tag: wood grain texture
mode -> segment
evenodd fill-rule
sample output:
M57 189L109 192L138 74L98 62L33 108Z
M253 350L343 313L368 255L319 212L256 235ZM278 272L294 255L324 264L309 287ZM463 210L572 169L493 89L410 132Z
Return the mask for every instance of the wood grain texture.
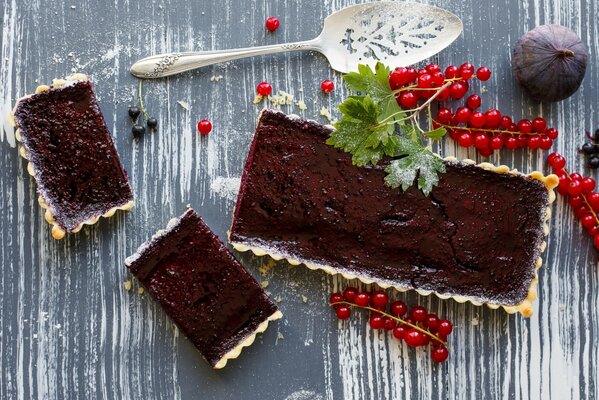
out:
M137 83L128 73L128 67L138 58L155 53L194 49L220 49L309 39L319 33L324 16L355 1L266 0L138 1L133 0L62 2L58 0L0 0L1 35L0 92L2 125L16 98L55 78L77 71L89 73L119 152L135 189L136 208L60 241L54 241L36 200L35 187L16 151L11 131L0 134L0 217L3 225L0 231L0 399L196 399L266 399L315 400L383 398L462 399L498 398L515 399L599 399L599 280L596 251L562 198L555 205L534 316L528 320L497 311L409 294L392 293L393 297L420 303L455 322L450 360L442 366L432 365L427 352L404 348L386 334L369 331L363 315L339 324L325 305L329 292L353 283L279 262L262 278L258 269L270 261L239 254L250 272L269 283L268 290L280 297L285 319L272 326L257 342L222 371L213 371L147 295L122 289L129 278L122 261L143 241L191 204L223 240L231 220L234 201L216 182L240 176L260 106L252 104L255 85L264 79L308 104L305 113L292 106L282 109L325 122L318 112L323 105L331 110L348 94L320 54L298 53L236 61L144 84L144 97L151 114L159 119L160 131L133 141L126 109L134 99ZM555 147L568 158L570 168L587 172L577 151L585 130L598 129L597 104L599 100L597 2L576 0L464 1L435 0L429 3L449 9L462 18L466 32L435 59L442 65L469 61L491 67L494 76L484 85L483 107L496 106L516 119L544 114L561 133ZM528 101L516 85L510 69L510 51L520 34L542 23L559 23L572 27L591 51L585 83L574 96L560 103L542 106ZM491 161L516 167L526 172L544 168L544 154L515 151L492 156ZM439 147L443 155L476 158L475 152L459 149L449 139ZM211 118L215 129L207 138L199 138L193 125L201 118ZM272 14L280 17L283 26L273 35L263 30L264 19ZM327 97L318 90L319 82L331 77L339 88ZM191 105L188 112L176 103L180 100Z

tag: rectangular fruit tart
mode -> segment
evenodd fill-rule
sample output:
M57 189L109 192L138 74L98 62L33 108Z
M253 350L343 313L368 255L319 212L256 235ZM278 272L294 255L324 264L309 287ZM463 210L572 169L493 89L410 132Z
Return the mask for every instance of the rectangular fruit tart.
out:
M440 182L427 197L414 186L404 192L384 185L384 165L357 167L352 164L351 155L325 144L332 128L266 109L261 114L245 166L229 238L235 249L273 257L346 277L401 290L414 289L424 296L433 293L440 297L496 308L502 307L509 313L519 312L526 316L532 315L532 301L536 298L537 270L542 264L540 256L546 245L543 238L548 234L549 205L556 199L552 189L559 183L556 175L544 176L538 171L526 176L505 166L496 167L487 163L476 165L471 160L445 159L446 172L440 175Z
M110 217L118 210L129 210L133 205L133 196L127 175L122 166L107 126L95 97L92 86L85 74L75 74L64 79L56 79L50 86L44 85L38 87L34 94L23 97L18 100L13 111L13 121L16 127L16 139L21 143L19 150L22 157L28 160L27 170L37 183L38 202L45 210L45 218L52 226L52 236L60 240L65 234L78 232L84 224L95 224L101 216Z
M140 246L135 254L126 259L124 263L191 341L213 368L223 368L229 359L237 358L244 347L249 346L254 342L256 334L266 330L270 321L281 318L282 314L255 279L249 274L194 210L189 209L180 217L170 221L166 229L157 232L151 240Z

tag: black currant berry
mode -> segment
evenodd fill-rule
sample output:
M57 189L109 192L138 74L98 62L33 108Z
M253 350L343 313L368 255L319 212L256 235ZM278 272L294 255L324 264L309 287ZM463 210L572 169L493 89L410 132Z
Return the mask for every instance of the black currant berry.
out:
M599 143L599 129L597 129L594 134L593 136L593 140L595 143Z
M137 119L141 112L139 108L135 106L130 106L128 110L128 113L130 117L134 120L138 120Z
M144 126L140 125L134 125L132 128L132 133L135 137L139 137L145 134L146 130Z
M152 130L157 128L158 124L157 118L151 117L147 119L147 127Z
M599 157L597 156L593 156L588 160L588 164L590 168L595 169L599 167Z
M595 150L595 146L591 143L587 142L588 143L584 143L581 149L584 154L588 155L593 154Z

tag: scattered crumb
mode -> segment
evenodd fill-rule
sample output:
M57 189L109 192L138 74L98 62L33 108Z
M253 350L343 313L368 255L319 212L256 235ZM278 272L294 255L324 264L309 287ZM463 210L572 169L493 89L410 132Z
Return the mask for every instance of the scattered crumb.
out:
M299 100L301 101L296 102L297 107L302 111L306 110L307 108L307 107L305 103L306 102Z
M564 304L559 304L559 310L561 311L565 311L566 309L566 305Z
M264 96L257 94L256 94L253 101L254 104L258 104L262 102L264 98Z
M37 339L38 337L38 335L37 334L33 334L33 339Z
M478 316L476 316L472 318L471 323L474 326L478 326L479 324L479 320Z
M268 287L269 283L268 281L262 281L261 284L262 287L264 288Z
M485 87L487 86L482 86L480 90L481 90L481 94L482 92L483 94L488 92L487 88Z
M71 9L76 9L76 7L77 6L73 5L72 4Z
M305 303L309 302L308 301L308 298L304 295L300 296L302 297L302 301Z
M191 208L191 204L189 202L186 206L186 208L189 208L187 209Z
M273 294L269 291L265 291L265 294L269 297Z
M215 178L212 182L210 186L210 190L214 193L228 200L234 201L237 199L237 195L239 191L241 181L241 177L222 177L220 176Z
M328 109L323 106L320 111L320 115L323 116L328 119L330 123L335 123L336 121L331 114Z
M277 334L276 342L275 340L275 345L277 344L279 340L283 340L284 338L284 337L279 331Z
M276 266L276 262L273 258L268 258L258 269L261 275L261 276L265 277L267 274L272 268Z
M214 82L218 82L223 79L223 76L221 75L215 75L210 77L210 81Z
M187 102L180 100L176 102L183 108L188 111L190 110L189 104Z
M132 287L132 282L129 280L128 280L124 282L123 286L125 290L130 291Z
M282 300L280 296L276 296L274 300L275 300L276 303L280 303Z
M293 95L284 91L280 90L278 94L269 96L268 99L271 105L275 107L279 107L283 105L292 105L294 100Z
M139 287L137 292L138 292L139 295L142 295L144 293L144 289L143 287Z

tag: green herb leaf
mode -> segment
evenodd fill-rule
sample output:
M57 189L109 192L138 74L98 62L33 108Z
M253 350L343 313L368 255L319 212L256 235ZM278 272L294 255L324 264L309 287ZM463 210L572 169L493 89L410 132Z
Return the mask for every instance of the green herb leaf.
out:
M438 128L424 133L425 136L433 140L440 140L446 133L447 132L445 128L441 127Z
M404 191L414 184L415 179L418 175L418 188L428 195L434 186L438 184L438 173L445 173L445 166L442 159L438 156L430 151L420 140L413 141L403 136L399 138L399 153L405 157L392 161L386 169L387 174L385 181L388 185L394 188L401 186Z

